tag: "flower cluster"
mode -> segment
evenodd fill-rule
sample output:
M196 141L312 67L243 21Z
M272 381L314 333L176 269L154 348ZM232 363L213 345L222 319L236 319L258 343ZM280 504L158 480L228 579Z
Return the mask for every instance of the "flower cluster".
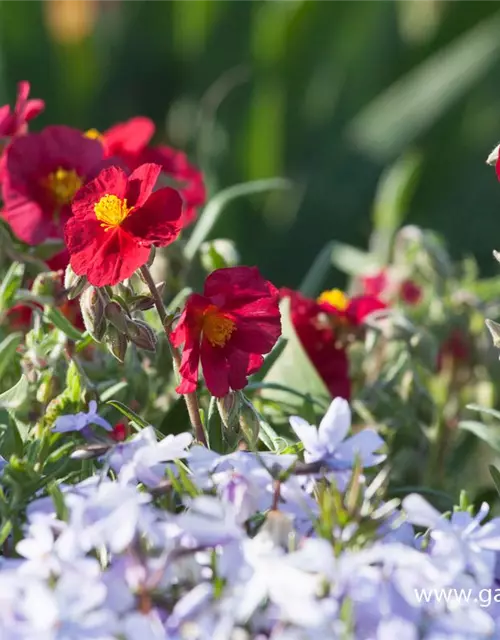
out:
M318 430L297 417L291 423L306 451L304 463L292 454L238 452L223 456L192 443L191 434L184 433L157 441L151 426L124 442L110 445L102 460L103 472L76 485L61 485L62 514L51 497L35 499L28 508L24 538L15 545L19 559L4 558L0 572L0 634L6 640L91 638L95 640L208 638L261 637L288 639L329 637L370 638L477 639L495 637L500 630L500 611L488 589L494 592L500 537L500 519L484 524L485 508L474 517L467 511L456 511L448 521L416 493L407 497L400 511L395 504L377 502L372 487L360 473L360 462L367 468L382 463L382 440L370 429L345 439L351 423L348 402L339 398L333 401ZM92 407L89 414L61 417L55 431L78 430L92 422L108 428ZM434 593L463 589L474 596L458 609L453 599L435 599ZM370 542L366 542L365 529L378 532ZM425 528L425 536L416 536L412 525ZM113 469L115 481L104 476L106 467ZM334 510L328 527L326 508Z

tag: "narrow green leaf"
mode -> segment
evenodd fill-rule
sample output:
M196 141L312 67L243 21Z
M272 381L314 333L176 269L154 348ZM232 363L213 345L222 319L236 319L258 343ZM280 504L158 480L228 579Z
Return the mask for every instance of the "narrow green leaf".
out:
M69 338L74 341L81 340L84 334L74 327L71 323L59 310L51 306L44 306L44 319L60 330Z
M315 297L319 294L324 283L327 275L332 269L332 253L336 243L332 241L325 245L318 255L309 269L300 286L300 291L305 295L309 297Z
M473 411L477 411L491 416L496 418L496 419L500 420L500 411L487 407L485 407L475 404L467 404L466 408Z
M68 518L68 511L67 507L65 503L64 496L61 491L60 488L56 482L52 482L48 487L48 493L52 498L54 503L56 514L58 519L64 521Z
M206 430L209 448L214 451L221 453L224 453L225 448L223 434L223 426L217 406L217 401L215 397L211 397L208 412Z
M12 522L11 520L6 520L3 524L0 530L0 546L2 546L12 531L13 527Z
M12 362L16 356L18 347L21 343L23 339L23 334L18 331L7 336L0 344L0 381L6 371L12 367Z
M137 414L123 403L119 401L115 400L109 400L105 403L111 406L118 410L121 414L125 416L130 420L135 422L139 427L143 428L150 425L145 421Z
M4 312L10 307L15 295L21 284L25 269L25 265L18 262L13 262L7 271L0 285L0 312Z
M240 197L278 189L290 189L293 185L288 179L282 178L272 178L244 183L232 186L216 194L209 202L200 216L191 236L184 247L184 256L189 262L193 259L203 242L207 239L215 224L227 205L233 200Z
M360 250L349 245L333 241L331 251L331 261L334 266L341 271L351 276L360 275L381 266L376 257L372 254Z
M461 421L458 425L460 429L471 432L478 438L486 443L496 451L500 452L500 425L493 426L474 421Z
M500 471L493 465L489 465L489 470L496 489L499 495L500 495Z
M106 402L122 391L128 388L129 384L127 380L122 380L111 386L101 393L100 394L100 399L102 402Z
M383 266L389 262L393 237L398 228L402 225L407 213L409 204L414 193L421 164L421 157L417 154L411 153L402 157L391 166L381 177L376 193L372 217L374 230L371 238L370 247L371 251L378 259Z
M250 383L261 382L266 376L268 372L282 353L287 343L287 339L280 337L270 353L265 357L264 362L262 366L254 375L250 377L249 381Z
M12 409L17 409L24 403L28 396L29 384L25 375L23 374L17 383L11 388L1 394L0 395L0 408L14 410Z

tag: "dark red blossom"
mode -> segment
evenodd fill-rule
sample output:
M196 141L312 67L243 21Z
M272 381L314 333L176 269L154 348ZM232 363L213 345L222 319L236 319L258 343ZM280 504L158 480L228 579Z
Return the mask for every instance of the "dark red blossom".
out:
M110 438L116 442L121 442L127 439L128 433L128 426L124 423L117 423L113 428L113 430L108 434Z
M455 366L462 363L465 363L471 359L471 345L470 340L467 335L462 329L455 327L451 331L446 339L441 343L437 359L437 366L439 371L441 371L447 362L451 363Z
M328 316L331 311L331 306L326 311L322 304L305 297L300 293L287 289L281 289L281 296L290 298L290 311L292 323L304 349L312 363L333 397L342 397L349 400L351 393L351 382L349 376L349 362L345 348L338 344L336 333Z
M416 305L421 301L423 293L422 292L422 288L411 279L406 279L401 283L399 291L400 298L406 303L410 305Z
M28 100L30 89L30 84L26 80L18 83L16 104L12 111L9 105L0 106L0 138L10 138L27 132L27 123L41 113L45 109L45 104L43 100L37 99Z
M182 204L181 198L174 189L168 187L152 192L162 167L154 164L143 164L128 177L119 167L109 167L77 192L72 204L73 215L68 221L65 228L65 240L70 256L71 267L76 274L85 275L90 283L95 286L114 285L129 277L149 259L151 245L163 247L173 242L179 233Z
M383 296L387 292L390 283L388 274L386 269L379 270L379 272L361 277L361 283L363 292L367 295L378 296L376 297Z
M322 293L318 299L318 303L325 312L335 315L352 327L356 327L362 324L368 315L378 310L387 308L387 305L374 295L360 295L349 298L341 291L337 289L332 289Z
M3 215L17 236L27 244L38 245L48 238L61 238L64 224L71 214L70 204L77 190L99 171L104 157L102 147L97 141L84 137L80 131L64 126L51 126L38 133L32 133L16 138L6 150L2 187L4 206Z
M216 270L206 278L203 295L193 294L189 297L177 326L170 336L175 347L184 344L180 369L181 383L177 389L179 393L190 393L196 390L200 360L208 391L215 397L224 397L231 389L240 390L246 386L248 376L255 372L263 364L263 354L270 352L281 333L278 290L263 278L256 267L243 266Z
M165 145L149 146L151 140L155 132L155 124L148 118L139 116L122 123L117 124L101 134L95 130L88 131L86 135L97 139L102 143L106 156L120 158L131 171L145 163L154 163L160 165L162 169L161 180L178 190L184 202L182 217L182 227L187 226L195 220L198 208L205 203L206 193L202 174L194 165L190 164L185 153Z

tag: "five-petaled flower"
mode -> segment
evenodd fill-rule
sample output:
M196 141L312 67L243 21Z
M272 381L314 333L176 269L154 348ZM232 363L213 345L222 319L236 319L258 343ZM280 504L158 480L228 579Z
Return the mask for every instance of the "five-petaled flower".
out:
M2 193L4 204L4 216L15 234L23 241L31 245L38 245L48 238L61 238L64 224L71 214L70 204L77 190L102 167L103 157L103 148L97 141L85 138L79 130L64 126L49 126L39 133L31 133L15 138L6 150L3 170Z
M114 285L129 277L149 259L151 245L163 247L173 242L179 233L182 204L181 198L174 189L168 187L152 192L162 167L154 164L143 164L128 177L122 170L114 166L105 169L77 193L72 204L73 215L68 221L65 228L65 238L70 257L70 264L76 274L85 275L90 283L95 286Z
M180 394L193 392L196 388L200 359L207 388L215 397L223 397L231 390L243 389L247 383L247 377L256 371L263 363L263 355L271 350L281 333L278 290L263 278L256 267L241 266L216 270L206 278L203 295L193 294L189 297L176 329L171 334L172 343L177 347L184 343L180 373L182 380L177 390Z
M0 138L10 138L27 132L27 123L41 113L45 106L44 100L34 99L28 100L28 96L30 91L30 84L26 81L22 81L18 83L16 104L12 111L9 105L0 106Z
M203 176L200 170L189 162L186 153L165 145L150 146L150 142L155 132L155 124L148 118L139 116L115 125L101 134L95 129L88 130L86 136L99 140L103 146L106 157L119 158L132 171L142 164L151 162L160 165L162 170L160 180L176 188L183 199L182 226L187 226L195 220L198 208L205 203L206 193Z

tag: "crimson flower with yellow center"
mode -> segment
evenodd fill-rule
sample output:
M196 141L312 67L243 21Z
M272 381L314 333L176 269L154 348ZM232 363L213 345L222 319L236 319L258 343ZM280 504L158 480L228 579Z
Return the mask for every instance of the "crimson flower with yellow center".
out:
M103 166L104 156L102 145L97 141L84 137L81 131L64 126L51 126L38 133L29 133L15 138L7 148L2 159L2 196L4 204L3 214L16 236L28 244L37 245L49 238L62 238L64 224L71 214L71 202L78 189L89 179L95 176Z
M148 261L151 245L163 247L174 241L179 233L182 208L182 200L176 191L168 187L153 192L161 167L154 164L145 164L140 166L129 176L120 168L113 166L103 170L97 177L79 190L72 203L73 216L68 220L65 229L65 239L70 257L70 264L76 274L85 275L90 283L95 286L114 285L129 277Z
M257 268L241 266L216 270L206 278L203 295L193 294L189 297L176 328L171 334L172 343L178 347L184 344L180 369L181 383L177 389L178 393L190 393L196 390L200 360L207 388L214 397L223 397L231 390L240 390L246 386L248 376L255 372L263 363L263 354L270 352L281 333L278 290L261 276Z
M344 322L353 327L359 326L373 312L387 308L387 305L375 295L360 295L349 298L345 293L338 289L333 289L322 292L317 301L321 308L327 313L336 315Z

